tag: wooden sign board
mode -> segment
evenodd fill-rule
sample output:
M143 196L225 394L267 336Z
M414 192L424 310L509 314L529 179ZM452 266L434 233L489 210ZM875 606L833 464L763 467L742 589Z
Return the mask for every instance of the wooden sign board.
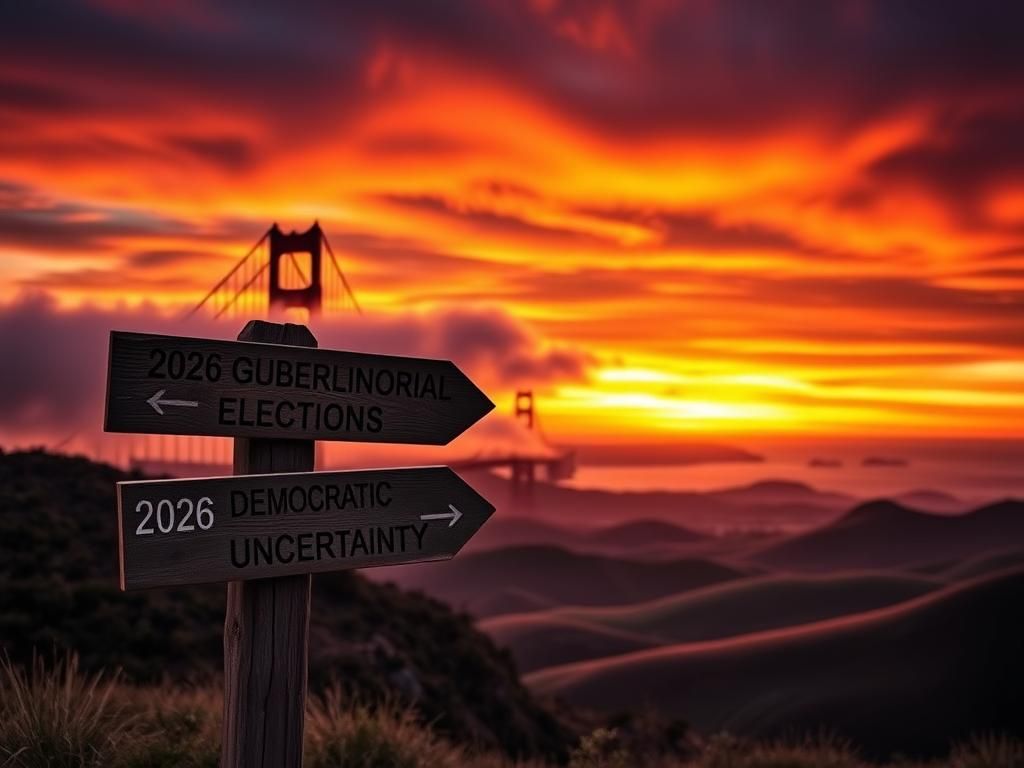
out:
M306 347L132 333L111 332L105 420L105 431L119 432L445 445L489 412L495 405L450 361L333 351Z
M198 479L130 481L117 483L121 589L129 589L250 579L452 558L490 516L495 508L446 466L395 469L244 475Z

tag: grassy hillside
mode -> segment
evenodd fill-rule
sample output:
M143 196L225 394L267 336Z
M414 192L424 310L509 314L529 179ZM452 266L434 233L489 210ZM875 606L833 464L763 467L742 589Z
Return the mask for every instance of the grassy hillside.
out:
M30 452L0 455L0 647L16 663L27 663L35 649L45 653L66 648L76 649L86 670L123 668L128 680L146 681L203 677L221 669L224 585L122 593L117 589L114 482L128 478L118 470L81 459ZM311 688L318 691L335 678L343 688L370 702L387 698L414 704L419 715L456 740L518 755L558 755L566 752L572 736L536 703L519 682L511 658L472 626L471 621L432 599L368 581L351 572L315 576L311 628Z
M1014 612L1024 599L1024 570L1013 571L969 582L906 603L854 617L716 642L673 646L548 669L526 678L537 691L559 695L579 704L615 710L650 704L665 712L682 713L703 732L724 730L764 737L826 729L847 738L873 756L884 756L896 751L942 754L951 739L962 739L975 732L1002 730L1024 736L1024 631Z

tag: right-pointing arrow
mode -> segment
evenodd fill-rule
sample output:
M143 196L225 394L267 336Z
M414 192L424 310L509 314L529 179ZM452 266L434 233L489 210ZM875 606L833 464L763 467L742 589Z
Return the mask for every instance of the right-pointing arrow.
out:
M175 480L126 481L118 484L118 503L122 588L129 589L248 579L448 559L458 554L496 509L449 467L416 467L389 469L242 475ZM165 498L205 499L203 508L228 510L239 494L246 499L275 498L282 514L250 517L251 501L242 516L219 515L216 524L187 533L175 531L157 536L139 534L144 508ZM336 505L318 504L320 497L341 499L360 498L357 488L377 489L366 494L365 505L346 508L344 525L339 522ZM257 535L276 542L270 557L256 559L257 546L239 548L238 542ZM316 559L300 559L303 541L316 542ZM191 547L210 556L182 557L181 553ZM382 543L371 551L368 542Z
M452 504L447 505L452 512L442 513L427 514L419 516L421 520L449 520L448 527L453 527L463 516L462 512Z

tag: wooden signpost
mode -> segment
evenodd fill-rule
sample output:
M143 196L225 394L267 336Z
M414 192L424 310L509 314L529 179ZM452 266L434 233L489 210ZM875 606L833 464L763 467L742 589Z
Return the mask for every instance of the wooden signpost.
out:
M189 480L138 481L117 483L121 589L228 581L225 627L225 704L221 765L225 768L294 768L301 765L307 675L310 590L312 572L450 558L461 548L495 509L446 466L314 473L315 439L445 445L491 410L494 405L452 362L321 350L305 326L252 321L235 342L118 332L111 333L105 420L106 431L235 437L234 476Z
M121 482L117 485L121 587L128 589L225 581L452 558L491 514L494 508L447 466L359 471L257 475L196 479Z
M105 431L114 432L430 444L447 444L494 408L493 403L450 361L366 354L263 343L247 343L133 333L111 333Z

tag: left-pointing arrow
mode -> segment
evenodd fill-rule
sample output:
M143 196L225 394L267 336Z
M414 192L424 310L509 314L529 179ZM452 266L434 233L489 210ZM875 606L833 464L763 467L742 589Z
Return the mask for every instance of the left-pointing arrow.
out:
M160 415L164 414L163 406L199 407L199 402L192 400L166 399L162 399L167 390L162 389L157 392L150 398L146 402Z

